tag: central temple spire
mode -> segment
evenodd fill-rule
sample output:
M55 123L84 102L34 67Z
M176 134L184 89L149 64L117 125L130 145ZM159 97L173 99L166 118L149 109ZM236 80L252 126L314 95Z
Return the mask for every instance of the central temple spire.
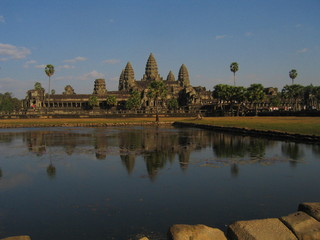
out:
M151 53L148 58L145 70L145 73L142 80L152 81L155 80L160 80L160 75L159 77L157 63L152 53Z

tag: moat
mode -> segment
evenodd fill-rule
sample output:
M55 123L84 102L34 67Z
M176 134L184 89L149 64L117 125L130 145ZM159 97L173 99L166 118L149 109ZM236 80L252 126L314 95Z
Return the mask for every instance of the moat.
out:
M153 127L130 127L98 128L56 128L0 129L0 238L15 235L30 235L33 240L75 239L79 240L92 239L98 240L113 239L128 239L143 233L153 239L165 239L165 234L169 226L176 223L193 224L199 223L225 230L226 226L238 220L242 220L283 216L292 212L300 202L315 202L320 200L320 177L319 173L320 161L320 145L304 144L249 137L238 136L193 128Z

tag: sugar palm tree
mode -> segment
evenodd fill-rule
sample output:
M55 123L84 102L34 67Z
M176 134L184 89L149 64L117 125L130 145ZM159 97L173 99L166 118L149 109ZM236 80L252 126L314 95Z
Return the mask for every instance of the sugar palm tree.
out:
M235 85L235 73L239 70L239 66L237 62L232 62L230 66L230 71L233 72L234 76L234 87Z
M163 81L152 81L148 89L148 93L147 94L149 98L153 100L156 108L156 122L159 122L158 106L158 102L159 100L163 100L166 96L167 92L167 89Z
M292 80L292 86L294 84L294 80L297 76L298 74L296 69L292 69L289 73L289 76Z
M47 66L46 64L45 71L46 75L49 77L49 81L48 94L48 106L49 106L50 90L50 84L51 76L53 76L55 71L54 66L50 64L48 64Z

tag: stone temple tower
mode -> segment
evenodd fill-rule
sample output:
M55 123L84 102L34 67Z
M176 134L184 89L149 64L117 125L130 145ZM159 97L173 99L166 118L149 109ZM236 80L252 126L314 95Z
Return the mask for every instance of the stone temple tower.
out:
M105 95L107 91L106 88L105 79L96 79L94 83L94 87L93 94L101 95Z
M151 53L147 61L146 67L145 69L145 73L142 80L140 81L147 81L162 80L159 74L158 73L158 69L156 61L152 53Z
M170 71L167 77L167 81L172 82L176 81L175 80L174 73L173 75L172 71Z
M122 72L119 79L119 91L124 90L122 91L127 91L131 90L134 85L135 85L134 72L134 71L130 62L128 62L125 68Z
M178 77L178 81L181 87L186 87L190 85L189 75L188 72L187 68L183 63L181 67L182 68L180 68Z

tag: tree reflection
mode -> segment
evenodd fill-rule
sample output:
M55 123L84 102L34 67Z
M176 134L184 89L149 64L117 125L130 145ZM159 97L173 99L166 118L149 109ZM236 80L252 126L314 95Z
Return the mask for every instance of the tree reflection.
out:
M237 164L233 163L230 168L231 172L231 176L233 177L237 177L239 173L239 168Z
M312 145L312 151L315 155L320 156L320 145Z
M289 161L291 166L294 167L297 165L297 161L299 161L304 155L303 151L300 149L299 144L292 142L288 142L286 143L282 143L281 149L283 154L285 154L290 159Z
M212 146L213 150L216 156L220 158L237 158L241 157L242 158L248 155L251 157L257 157L262 158L265 154L266 145L270 142L268 140L248 137L238 136L221 133L216 133L214 139L213 137Z
M51 162L47 168L47 174L50 178L54 178L56 175L56 168Z

